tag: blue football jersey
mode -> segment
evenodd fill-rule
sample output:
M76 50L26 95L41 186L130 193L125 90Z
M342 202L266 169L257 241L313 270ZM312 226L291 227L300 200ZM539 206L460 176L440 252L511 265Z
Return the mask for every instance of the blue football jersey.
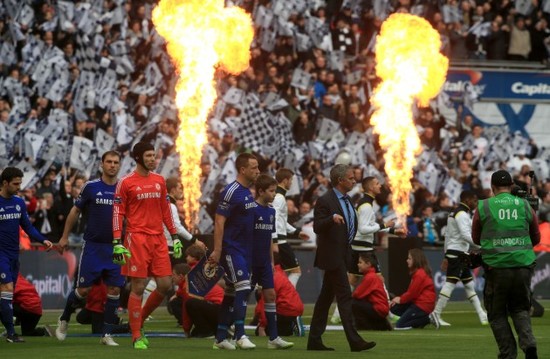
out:
M222 249L230 254L237 253L244 256L249 260L251 253L254 215L254 211L256 204L249 189L236 181L226 186L220 195L220 200L217 207L216 213L225 217L226 219L224 230Z
M275 210L271 205L265 206L256 203L257 205L255 209L254 218L253 248L252 259L252 266L255 267L267 265L271 265L271 254L272 236L275 231Z
M116 185L108 185L100 179L96 179L88 182L83 187L79 196L75 202L75 206L79 208L83 213L87 220L87 226L84 235L84 240L97 243L112 243L113 237L112 225L113 219L113 201Z
M23 199L17 196L13 196L10 198L5 198L0 195L0 254L10 259L18 259L20 238L19 227L21 226L31 239L35 241L42 242L47 239L34 227L33 227L29 219L25 203Z

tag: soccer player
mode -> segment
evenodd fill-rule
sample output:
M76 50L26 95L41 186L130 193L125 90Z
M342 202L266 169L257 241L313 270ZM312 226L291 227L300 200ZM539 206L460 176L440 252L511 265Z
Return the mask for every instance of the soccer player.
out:
M475 290L472 273L468 265L468 251L477 248L472 239L472 218L470 214L471 210L475 208L477 204L477 197L475 193L470 191L463 191L460 195L460 203L457 208L449 213L445 239L445 256L442 268L446 268L446 281L441 290L434 311L429 315L433 325L450 326L450 324L442 320L440 316L452 294L458 281L462 281L468 300L473 304L482 325L488 325L487 315L483 308Z
M301 275L301 271L299 263L290 245L286 239L288 234L297 234L300 239L306 240L310 237L299 228L294 227L288 223L288 209L285 194L290 189L294 174L289 168L281 168L276 172L275 177L278 184L275 197L272 203L273 208L276 210L276 233L274 242L280 257L282 268L289 273L289 279L295 288Z
M137 164L135 171L122 178L117 185L114 199L113 226L113 262L122 265L122 274L129 277L131 291L128 301L129 320L133 341L133 348L138 349L148 349L149 342L143 331L143 322L162 302L172 284L172 272L167 243L163 230L163 223L167 227L174 243L174 257L178 258L182 257L182 245L176 234L177 232L171 213L164 178L153 172L155 165L155 149L150 143L139 142L132 148L132 155ZM154 277L157 285L156 289L150 295L142 309L141 304L148 277ZM124 245L121 241L124 219L125 221L125 234Z
M20 337L15 333L13 320L13 293L19 271L19 241L20 227L35 241L41 242L47 249L51 249L52 243L43 236L32 226L27 213L26 205L23 199L15 194L19 192L21 185L23 176L23 172L19 169L15 167L7 167L2 172L0 176L1 185L0 196L0 319L6 330L6 341L10 343L17 343L24 342L24 339Z
M118 322L116 312L119 305L120 289L124 284L124 278L121 274L120 267L112 262L113 242L112 220L113 212L113 202L117 180L117 176L120 169L120 154L114 151L107 151L102 155L101 166L102 174L99 179L88 181L83 187L67 217L62 236L57 247L62 251L67 248L71 231L81 215L87 215L87 226L83 238L85 242L82 249L77 277L76 286L69 294L63 313L59 318L55 334L58 340L62 341L66 339L69 322L76 308L80 307L90 292L92 285L101 278L107 286L107 300L105 306L105 311L103 331L100 343L109 346L118 346L111 336L113 328Z
M183 226L179 217L178 210L176 205L176 201L183 199L183 187L181 183L178 178L171 177L171 178L166 179L166 187L170 202L170 207L172 215L173 220L176 227L178 236L188 241L190 245L196 244L200 247L205 250L206 248L204 243L200 241L195 237ZM165 227L165 234L168 241L169 247L172 247L173 245L171 237Z
M258 283L262 288L262 294L265 302L264 309L265 315L267 319L267 331L269 334L269 340L267 344L267 349L286 349L292 347L294 343L285 341L278 336L276 302L276 294L274 288L273 257L272 244L272 236L275 231L275 210L270 204L273 200L275 196L277 185L277 181L270 176L263 174L258 177L255 185L256 197L256 205L254 219L253 252L252 253L252 288Z
M208 259L211 264L221 264L225 270L226 287L224 297L220 311L218 329L216 335L216 341L213 346L214 349L234 350L238 347L242 349L252 349L256 347L245 334L244 326L247 304L247 299L251 289L250 284L249 266L252 248L252 243L255 202L249 187L255 182L259 175L258 160L252 154L242 153L236 158L237 180L226 186L221 193L215 216L214 237L214 248ZM227 339L227 329L233 320L235 327L235 345Z

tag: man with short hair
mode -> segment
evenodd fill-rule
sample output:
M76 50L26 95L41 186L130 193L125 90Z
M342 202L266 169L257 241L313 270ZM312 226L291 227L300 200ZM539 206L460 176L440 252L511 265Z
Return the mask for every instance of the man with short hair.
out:
M460 203L449 215L446 230L444 250L445 254L444 262L442 266L446 272L446 281L441 290L434 310L430 315L430 320L436 327L443 326L450 326L450 324L441 320L440 316L452 294L459 280L463 283L467 298L473 305L482 325L488 325L487 315L483 308L475 290L472 273L468 265L469 256L468 252L479 247L472 242L472 226L471 211L476 205L478 200L476 194L471 191L463 191L460 195Z
M13 167L7 167L2 172L0 176L1 185L0 194L0 319L6 330L6 341L9 343L20 343L25 341L15 333L13 318L13 297L14 289L19 271L19 247L20 227L35 241L40 242L49 250L53 244L37 231L32 225L28 216L24 200L20 197L16 195L20 190L23 176L23 172L19 168Z
M155 149L149 142L139 142L132 148L132 154L136 164L136 170L120 179L115 192L113 208L113 262L122 265L122 274L129 277L131 291L128 301L129 320L132 336L134 349L148 349L149 343L143 332L143 322L161 303L172 285L172 272L167 243L164 233L163 223L167 228L174 242L174 257L178 258L182 256L182 243L177 237L177 232L170 209L164 177L152 172L155 168ZM142 310L141 307L143 293L149 277L154 277L157 287L149 296ZM124 245L121 240L124 220L125 222L125 232Z
M344 329L351 351L355 352L368 350L374 347L377 343L365 341L358 333L353 323L351 290L348 283L347 270L351 258L350 245L355 236L357 229L357 217L348 194L355 184L353 170L350 166L339 164L333 167L330 172L330 177L332 188L317 200L314 211L314 230L317 235L317 247L314 265L324 271L323 282L319 295L314 307L307 346L307 350L320 351L331 351L335 349L323 345L322 336L326 328L329 310L334 298L336 298Z
M379 232L387 232L393 234L404 234L402 229L394 229L395 222L393 219L386 222L377 219L375 208L375 197L381 193L381 185L378 179L372 176L368 176L362 179L361 184L364 195L359 201L357 207L357 216L358 220L357 233L351 244L352 254L352 258L348 268L350 286L356 287L358 280L363 274L358 267L359 256L363 253L368 253L374 256L374 270L376 274L380 278L387 293L378 260L376 256L374 245L375 235ZM336 307L331 318L331 323L336 324L340 323L340 317L338 307Z
M279 253L279 257L281 262L281 266L288 274L290 282L296 287L301 274L300 266L295 254L287 239L288 234L298 235L299 238L307 240L309 237L306 233L302 232L300 228L296 228L288 223L288 209L285 196L292 184L294 172L287 168L281 168L276 173L275 178L277 182L277 186L275 198L272 203L272 205L276 212L276 232L274 235L274 250Z
M474 214L472 226L472 238L474 243L481 246L481 253L485 274L484 302L491 328L499 349L499 358L517 358L516 340L507 316L512 318L517 333L519 345L527 359L538 359L536 340L532 331L530 318L531 296L530 284L536 257L532 247L540 242L540 235L536 213L526 200L512 195L511 190L513 183L511 175L506 170L498 170L491 175L491 187L494 197L480 201Z
M112 262L113 242L112 220L113 212L113 201L117 180L117 176L120 169L120 154L114 151L109 151L102 154L101 165L102 174L100 178L85 183L67 217L62 236L57 246L62 253L68 247L71 230L77 222L83 212L87 218L87 225L83 238L86 243L82 247L77 277L76 286L68 296L64 310L58 321L58 325L55 332L56 338L61 341L66 339L69 322L72 315L89 294L93 284L102 279L107 287L107 299L105 304L103 332L99 343L110 346L118 346L111 336L113 328L119 322L116 313L119 306L120 290L125 281L121 274L120 267Z
M192 235L183 225L181 222L176 204L176 201L183 199L183 186L179 179L174 177L166 178L166 187L170 202L170 208L173 220L177 230L177 235L182 238L189 242L189 245L196 244L205 250L205 244ZM166 227L164 232L168 242L169 247L173 247L172 237L169 233Z
M245 334L244 326L247 304L247 299L250 292L250 269L254 223L254 212L256 204L249 188L254 184L260 173L258 166L258 161L254 155L247 153L242 153L236 158L237 179L226 187L221 193L215 216L214 235L214 248L209 257L210 264L214 265L219 263L225 270L225 277L226 285L224 297L220 310L216 338L213 349L235 350L237 347L241 349L254 349L255 345L251 342ZM233 321L235 328L234 338L236 339L235 345L227 339L227 330Z

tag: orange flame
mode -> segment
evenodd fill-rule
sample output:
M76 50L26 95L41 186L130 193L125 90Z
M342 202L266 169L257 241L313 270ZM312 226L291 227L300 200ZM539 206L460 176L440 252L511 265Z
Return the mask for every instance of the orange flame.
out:
M201 174L200 163L202 148L206 141L206 118L216 98L214 78L215 70L219 68L233 74L237 74L247 69L249 65L250 54L249 50L254 34L250 16L240 7L224 8L224 0L162 0L153 11L152 19L158 33L166 39L168 52L177 70L178 80L176 86L176 96L175 100L179 115L180 123L176 147L180 157L181 180L185 191L184 205L186 222L189 228L193 228L198 216L200 190L199 179Z
M430 99L436 96L444 83L448 67L448 59L440 53L441 42L438 32L424 19L408 14L397 13L390 16L382 25L376 44L376 73L383 80L375 90L371 102L376 109L371 119L375 132L379 134L380 144L385 151L385 168L393 195L392 203L401 224L407 223L403 219L409 214L410 208L409 196L412 189L411 180L416 162L415 156L421 152L421 144L413 121L412 108L415 99L420 107L428 106Z

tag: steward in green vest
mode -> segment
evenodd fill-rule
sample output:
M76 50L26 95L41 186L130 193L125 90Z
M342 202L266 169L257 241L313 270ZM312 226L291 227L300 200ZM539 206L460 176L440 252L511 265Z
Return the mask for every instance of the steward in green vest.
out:
M502 192L495 196L478 202L478 212L482 226L481 235L481 252L484 263L490 267L499 268L528 267L535 261L535 256L529 232L529 224L532 220L532 214L531 209L528 203L525 199L517 197L507 192Z
M531 306L531 280L535 264L534 246L540 242L540 234L537 217L534 211L525 200L511 194L511 189L514 184L510 173L504 170L498 170L491 175L491 187L494 197L479 202L472 220L472 241L481 246L481 254L485 270L484 303L490 325L499 350L498 358L517 358L518 346L525 354L525 359L538 359L537 344L532 329L529 313ZM517 341L509 323L509 317L511 317L518 337Z

